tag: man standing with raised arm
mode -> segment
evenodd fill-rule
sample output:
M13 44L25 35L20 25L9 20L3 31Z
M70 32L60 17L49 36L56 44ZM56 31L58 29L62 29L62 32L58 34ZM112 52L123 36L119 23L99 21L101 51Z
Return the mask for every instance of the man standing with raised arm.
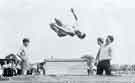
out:
M19 57L21 61L21 65L20 63L22 71L22 75L26 75L27 74L27 70L28 70L30 66L29 60L28 56L29 58L29 54L28 50L29 52L28 48L30 41L28 38L24 38L22 41L23 46L20 48L18 54L17 52L18 59Z
M108 35L105 41L105 44L101 47L97 55L98 62L97 69L97 75L103 75L103 72L104 70L106 75L111 75L111 71L110 66L111 66L110 62L112 58L112 51L111 44L112 44L114 40L113 36L109 35L109 37Z

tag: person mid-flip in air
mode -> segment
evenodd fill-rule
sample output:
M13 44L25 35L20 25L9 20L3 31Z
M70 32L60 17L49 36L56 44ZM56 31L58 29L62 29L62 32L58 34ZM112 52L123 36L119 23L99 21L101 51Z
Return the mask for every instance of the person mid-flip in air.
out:
M74 25L66 25L62 23L59 19L55 18L54 17L54 22L50 23L50 28L55 32L56 32L59 37L64 37L68 35L69 36L74 37L76 35L78 38L83 39L85 38L86 34L82 32L76 28L77 26L77 24ZM71 11L76 21L76 24L78 20L78 19L75 13L74 12L73 8L71 8Z

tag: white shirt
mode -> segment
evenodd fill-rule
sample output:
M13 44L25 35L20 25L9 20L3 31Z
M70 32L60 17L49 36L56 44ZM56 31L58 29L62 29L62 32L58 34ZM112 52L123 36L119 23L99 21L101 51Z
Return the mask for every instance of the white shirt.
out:
M23 64L25 67L28 67L30 63L29 60L29 49L23 46L23 47L20 48L18 53L16 54L20 57L17 58L20 58L21 62L23 60L24 61Z
M56 24L56 26L67 32L74 33L75 33L76 30L80 30L77 28L79 26L77 22L76 22L72 25L65 25L61 27L62 26L57 26Z
M101 47L100 52L99 59L100 61L105 60L111 60L112 58L112 50L111 45L107 45L109 46L105 46Z

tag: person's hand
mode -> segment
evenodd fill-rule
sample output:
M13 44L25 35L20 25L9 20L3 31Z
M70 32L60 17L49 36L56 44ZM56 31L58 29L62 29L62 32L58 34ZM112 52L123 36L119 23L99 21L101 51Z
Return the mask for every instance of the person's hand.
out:
M73 8L71 8L70 11L73 12L74 12Z
M97 66L97 62L96 61L94 65Z
M98 61L96 61L94 65L97 66L98 65Z

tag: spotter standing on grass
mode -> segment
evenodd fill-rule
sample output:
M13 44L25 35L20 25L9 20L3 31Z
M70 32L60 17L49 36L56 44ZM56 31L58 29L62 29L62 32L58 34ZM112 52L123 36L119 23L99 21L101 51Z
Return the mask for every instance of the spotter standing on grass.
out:
M104 39L102 38L97 38L97 42L99 46L99 48L96 58L96 66L98 64L100 52L102 47L103 47L104 41Z
M22 46L17 54L18 58L20 58L21 62L22 75L26 75L27 73L28 68L29 70L30 64L29 66L30 62L29 64L29 57L28 59L29 55L28 49L30 41L28 38L24 38L22 41L23 46Z
M106 75L111 75L111 71L110 66L111 66L110 62L112 58L112 51L111 44L112 44L114 40L113 36L109 36L111 35L107 36L106 41L105 39L105 44L102 43L101 45L98 43L100 46L99 53L98 51L97 58L98 62L97 69L97 75L103 75L103 72L104 70Z
M46 65L46 61L45 61L43 62L42 62L38 64L37 65L37 70L41 75L40 71L42 71L42 74L45 75L46 75L46 71L44 67Z

